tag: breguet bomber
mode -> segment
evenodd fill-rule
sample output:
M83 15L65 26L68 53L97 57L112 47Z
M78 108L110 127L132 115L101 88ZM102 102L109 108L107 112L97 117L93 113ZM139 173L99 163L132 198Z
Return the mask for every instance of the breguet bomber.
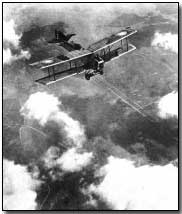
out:
M48 85L53 83L78 74L85 73L85 79L88 80L92 77L98 74L103 75L104 71L104 64L115 58L120 57L136 49L137 48L130 43L129 44L128 37L138 32L130 27L127 27L118 32L99 41L91 45L85 49L78 44L68 40L76 34L70 34L66 35L59 31L55 30L55 38L47 42L50 43L55 43L65 49L65 55L61 54L55 57L51 57L43 60L32 63L30 65L36 71L35 81L43 84Z

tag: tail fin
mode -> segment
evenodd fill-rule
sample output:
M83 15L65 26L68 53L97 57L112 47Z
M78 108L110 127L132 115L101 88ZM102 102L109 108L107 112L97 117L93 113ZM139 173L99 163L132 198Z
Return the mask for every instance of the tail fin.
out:
M55 28L55 38L58 39L58 32Z
M69 34L66 36L67 40L68 42L69 40L72 36L77 35L75 34Z
M60 31L56 29L55 32L55 36L56 40L59 40L62 41L60 40L65 41L69 41L70 38L76 34L70 34L66 35Z
M64 40L62 41L66 40L66 36L60 31L56 29L55 32L55 36L56 40Z

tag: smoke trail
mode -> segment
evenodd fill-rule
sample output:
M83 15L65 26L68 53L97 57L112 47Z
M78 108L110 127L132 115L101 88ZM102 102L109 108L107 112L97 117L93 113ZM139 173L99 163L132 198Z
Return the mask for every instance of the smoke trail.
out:
M85 139L84 129L82 125L77 121L73 119L66 113L62 111L59 107L61 104L57 97L53 96L55 95L48 94L45 92L36 92L38 93L31 94L29 98L21 109L20 111L23 116L28 119L33 119L37 120L43 127L48 121L53 121L60 125L64 130L66 134L68 139L72 140L75 146L81 146Z
M97 185L90 185L89 189L90 193L94 193L98 195L110 205L112 209L123 210L178 210L178 169L174 165L170 164L163 166L150 166L148 165L137 167L130 161L125 159L121 159L110 156L108 159L108 163L102 167L99 171L98 175L104 177L101 183Z
M3 162L3 179L4 177L3 186L3 208L6 210L32 210L36 209L37 205L36 200L37 195L35 191L35 190L38 186L40 183L39 181L31 177L33 176L28 172L26 167L21 165L18 165L11 161L4 159Z
M172 32L166 33L155 32L154 38L152 42L152 46L164 48L166 50L170 50L176 53L178 53L178 36L179 35L175 34L170 33Z
M178 117L178 92L173 91L173 92L170 93L166 95L161 98L158 104L158 115L162 118Z

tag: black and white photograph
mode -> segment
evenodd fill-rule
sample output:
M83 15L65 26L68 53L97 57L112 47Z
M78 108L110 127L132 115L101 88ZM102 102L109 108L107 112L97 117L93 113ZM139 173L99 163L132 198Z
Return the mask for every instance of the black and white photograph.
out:
M166 210L179 211L179 172L178 167L179 155L178 106L179 58L178 54L179 40L179 2L173 2L112 2L2 2L2 184L3 188L2 197L2 211L27 211L31 210L54 211L152 211Z

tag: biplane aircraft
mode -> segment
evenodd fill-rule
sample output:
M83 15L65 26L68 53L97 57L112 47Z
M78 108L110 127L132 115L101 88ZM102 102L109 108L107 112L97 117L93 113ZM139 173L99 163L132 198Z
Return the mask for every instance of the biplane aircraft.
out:
M85 77L88 81L92 76L99 74L103 75L104 69L104 64L117 57L119 57L136 49L137 48L128 42L128 37L137 32L137 31L129 27L128 27L115 34L101 40L91 45L86 49L67 51L67 54L63 55L58 55L57 57L53 57L30 64L34 69L36 74L35 75L35 81L44 84L48 85L57 81L73 76L77 74L85 73Z

